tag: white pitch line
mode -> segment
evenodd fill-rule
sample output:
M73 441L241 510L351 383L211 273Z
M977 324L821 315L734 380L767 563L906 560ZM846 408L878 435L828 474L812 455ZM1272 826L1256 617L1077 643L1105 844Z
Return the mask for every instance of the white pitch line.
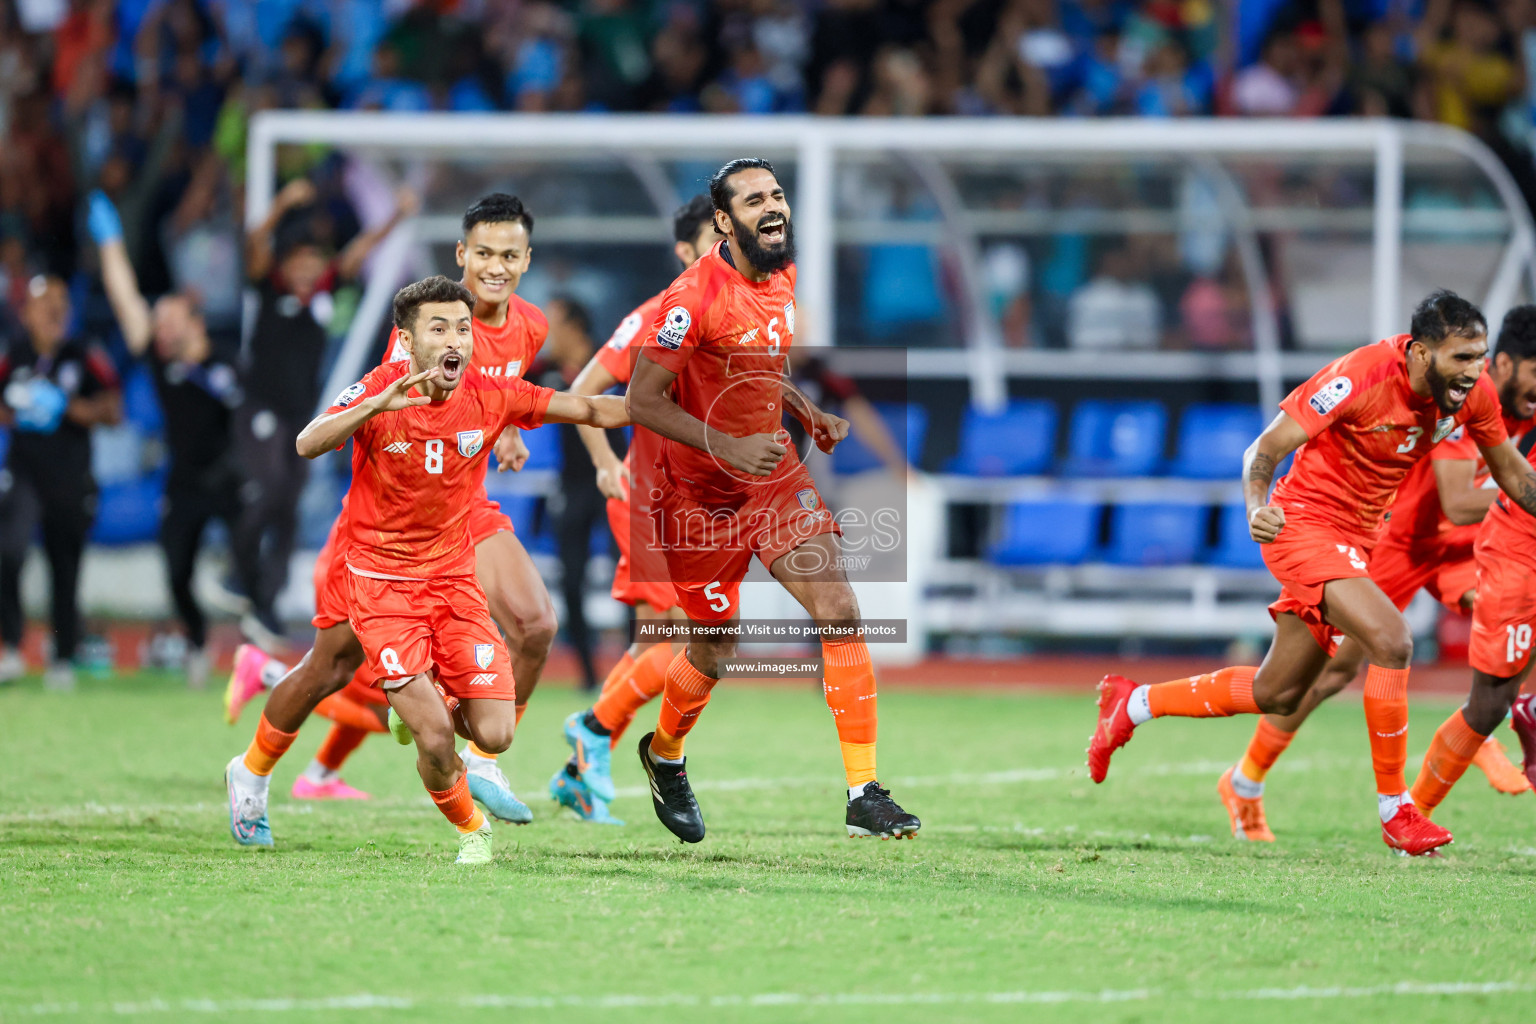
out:
M322 998L202 999L123 1001L93 1004L49 1002L0 1009L0 1017L88 1015L95 1017L177 1013L209 1014L436 1009L440 1010L515 1009L529 1010L592 1009L609 1010L671 1008L781 1008L786 1007L1105 1003L1163 1000L1245 1002L1359 999L1383 997L1439 996L1444 997L1516 994L1536 992L1536 984L1525 982L1402 982L1372 986L1305 986L1223 991L1162 991L1157 989L959 992L813 993L778 992L705 996L691 993L534 996L485 994L448 999L368 994Z
M62 819L227 813L226 803L206 801L180 804L111 804L91 802L83 804L0 815L0 824L58 821ZM954 786L1011 785L1087 778L1084 765L1061 767L1019 768L977 773L962 772L922 776L896 776L887 780L891 786L903 789ZM831 774L811 777L757 777L691 780L695 792L729 792L792 789L841 789L841 782ZM1218 775L1232 765L1232 761L1203 760L1179 763L1149 765L1117 773L1117 777L1159 777L1195 775ZM1285 774L1297 774L1320 770L1333 771L1365 763L1361 758L1327 756L1293 759L1281 762L1273 771ZM429 809L432 805L425 796L376 798L359 805L368 808ZM283 816L316 813L318 804L289 800L275 805L275 813ZM648 788L641 786L618 787L617 797L643 797L649 795Z

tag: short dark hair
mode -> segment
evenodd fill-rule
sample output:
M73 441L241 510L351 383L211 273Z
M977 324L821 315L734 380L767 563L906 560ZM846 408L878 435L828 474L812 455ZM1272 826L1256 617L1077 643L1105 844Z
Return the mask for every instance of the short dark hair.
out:
M676 210L673 219L674 241L691 243L706 223L712 224L714 208L712 200L708 195L698 194Z
M709 193L714 209L729 212L734 193L728 184L728 179L735 174L749 169L763 169L776 176L776 171L770 162L763 158L742 157L730 161L718 169L709 181Z
M1410 334L1413 340L1434 347L1450 336L1470 338L1487 332L1486 320L1480 310L1472 303L1449 290L1439 289L1426 296L1414 310L1410 325Z
M1527 359L1536 358L1536 305L1526 304L1510 308L1503 318L1496 347L1496 353L1508 354L1517 363Z
M416 318L420 307L425 304L436 303L463 302L473 313L474 299L470 291L460 283L441 275L436 275L405 286L398 290L393 299L393 322L397 329L414 331Z
M497 191L482 197L469 206L462 218L462 230L466 237L473 227L480 223L520 222L531 239L534 226L534 219L519 197Z
M569 320L584 334L590 336L591 332L591 317L586 307L571 295L562 293L551 297L550 303L558 302L565 308L565 317Z

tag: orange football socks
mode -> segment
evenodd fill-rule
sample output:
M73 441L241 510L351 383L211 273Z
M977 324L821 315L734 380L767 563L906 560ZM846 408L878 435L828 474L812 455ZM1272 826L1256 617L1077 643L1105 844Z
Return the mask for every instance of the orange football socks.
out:
M315 756L315 760L330 772L338 772L347 758L368 736L368 731L334 723Z
M1462 709L1457 709L1439 728L1435 734L1411 793L1414 804L1426 815L1430 814L1444 798L1464 772L1487 738L1474 731L1467 723Z
M616 669L605 684L601 695L593 706L592 713L610 735L610 748L615 746L640 708L663 691L670 662L674 657L668 644L656 644L647 649L638 659L629 658L629 670L614 684Z
M1260 711L1253 698L1253 682L1257 669L1253 667L1227 667L1214 672L1150 686L1147 697L1152 717L1225 717L1237 714L1256 714Z
M514 732L521 722L526 711L527 705L527 701L514 704Z
M651 754L658 759L676 761L683 758L683 741L709 700L712 689L718 680L705 675L692 665L685 650L674 657L667 670L657 728L650 746Z
M1408 789L1404 775L1407 750L1408 711L1407 690L1409 670L1383 668L1374 664L1369 667L1365 680L1364 705L1378 795L1395 797Z
M493 753L489 753L484 751L480 748L471 740L467 742L466 753L479 758L495 760L497 755Z
M826 701L836 723L848 787L857 787L876 779L877 695L875 677L867 645L860 638L844 641L827 641L822 644L824 663L824 688Z
M1245 754L1238 768L1243 777L1253 782L1263 782L1269 770L1287 748L1296 733L1284 731L1272 724L1268 717L1261 717Z
M467 775L461 772L458 779L450 789L443 791L428 791L434 802L446 818L462 833L475 832L485 823L484 815L475 805L467 784Z
M297 732L284 732L273 727L263 712L254 737L244 757L244 764L252 773L262 776L269 776L277 762L289 748L298 734Z

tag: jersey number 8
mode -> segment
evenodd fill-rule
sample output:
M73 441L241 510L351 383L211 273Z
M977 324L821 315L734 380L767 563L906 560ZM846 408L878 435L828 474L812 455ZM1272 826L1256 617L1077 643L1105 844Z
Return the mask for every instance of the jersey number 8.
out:
M441 474L443 467L443 454L444 442L440 439L434 439L426 442L425 447L426 454L425 459L425 469L428 474Z

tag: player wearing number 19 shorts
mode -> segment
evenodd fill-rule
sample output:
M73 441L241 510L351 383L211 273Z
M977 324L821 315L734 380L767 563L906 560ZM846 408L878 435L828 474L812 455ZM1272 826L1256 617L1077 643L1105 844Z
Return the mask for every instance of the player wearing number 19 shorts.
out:
M1465 429L1456 430L1410 470L1396 494L1384 535L1370 555L1370 576L1399 610L1405 609L1421 587L1452 611L1470 610L1477 587L1477 566L1472 553L1481 520L1499 492L1489 483L1489 470ZM1346 637L1294 714L1262 716L1242 760L1222 775L1216 789L1228 813L1233 836L1241 840L1274 841L1263 808L1265 777L1315 707L1353 682L1365 657L1359 645ZM1506 313L1487 376L1497 395L1506 432L1518 444L1536 415L1536 306L1519 306ZM1524 775L1512 765L1498 740L1491 737L1478 750L1473 761L1502 793L1522 793L1531 788Z
M1281 402L1281 412L1246 453L1244 489L1251 531L1283 593L1270 609L1276 621L1276 637L1260 669L1237 667L1153 686L1140 686L1115 674L1100 683L1099 722L1087 753L1093 781L1104 780L1112 753L1130 739L1137 725L1157 716L1213 717L1244 713L1290 714L1296 711L1342 636L1359 642L1372 663L1366 679L1365 705L1383 839L1390 847L1412 855L1424 855L1451 841L1450 833L1431 822L1416 809L1406 786L1407 684L1413 637L1401 614L1370 576L1369 560L1398 485L1431 448L1465 425L1501 488L1536 509L1536 475L1506 436L1495 391L1483 374L1487 356L1486 322L1474 305L1442 290L1429 295L1415 310L1409 333L1355 350L1334 361ZM1294 467L1269 497L1276 464L1299 448Z
M650 782L655 812L666 827L685 843L702 841L705 825L684 770L683 740L702 711L736 642L728 627L739 618L739 587L754 555L828 633L823 642L826 694L842 747L848 789L847 834L891 838L915 833L920 826L875 780L875 679L854 595L841 566L836 525L782 426L786 405L825 453L847 436L848 422L826 413L786 386L786 356L795 336L795 269L790 207L770 163L749 157L725 164L709 182L714 224L724 240L682 273L667 290L645 338L625 400L638 424L662 436L649 535L631 538L632 556L641 546L661 549L680 605L692 623L689 644L668 666L658 727L639 742L639 758Z
M1429 815L1442 801L1507 714L1522 743L1526 781L1536 783L1536 721L1531 696L1519 692L1529 672L1533 633L1536 624L1536 517L1502 494L1485 517L1476 542L1477 589L1469 654L1473 682L1466 703L1440 724L1412 789L1413 800Z

